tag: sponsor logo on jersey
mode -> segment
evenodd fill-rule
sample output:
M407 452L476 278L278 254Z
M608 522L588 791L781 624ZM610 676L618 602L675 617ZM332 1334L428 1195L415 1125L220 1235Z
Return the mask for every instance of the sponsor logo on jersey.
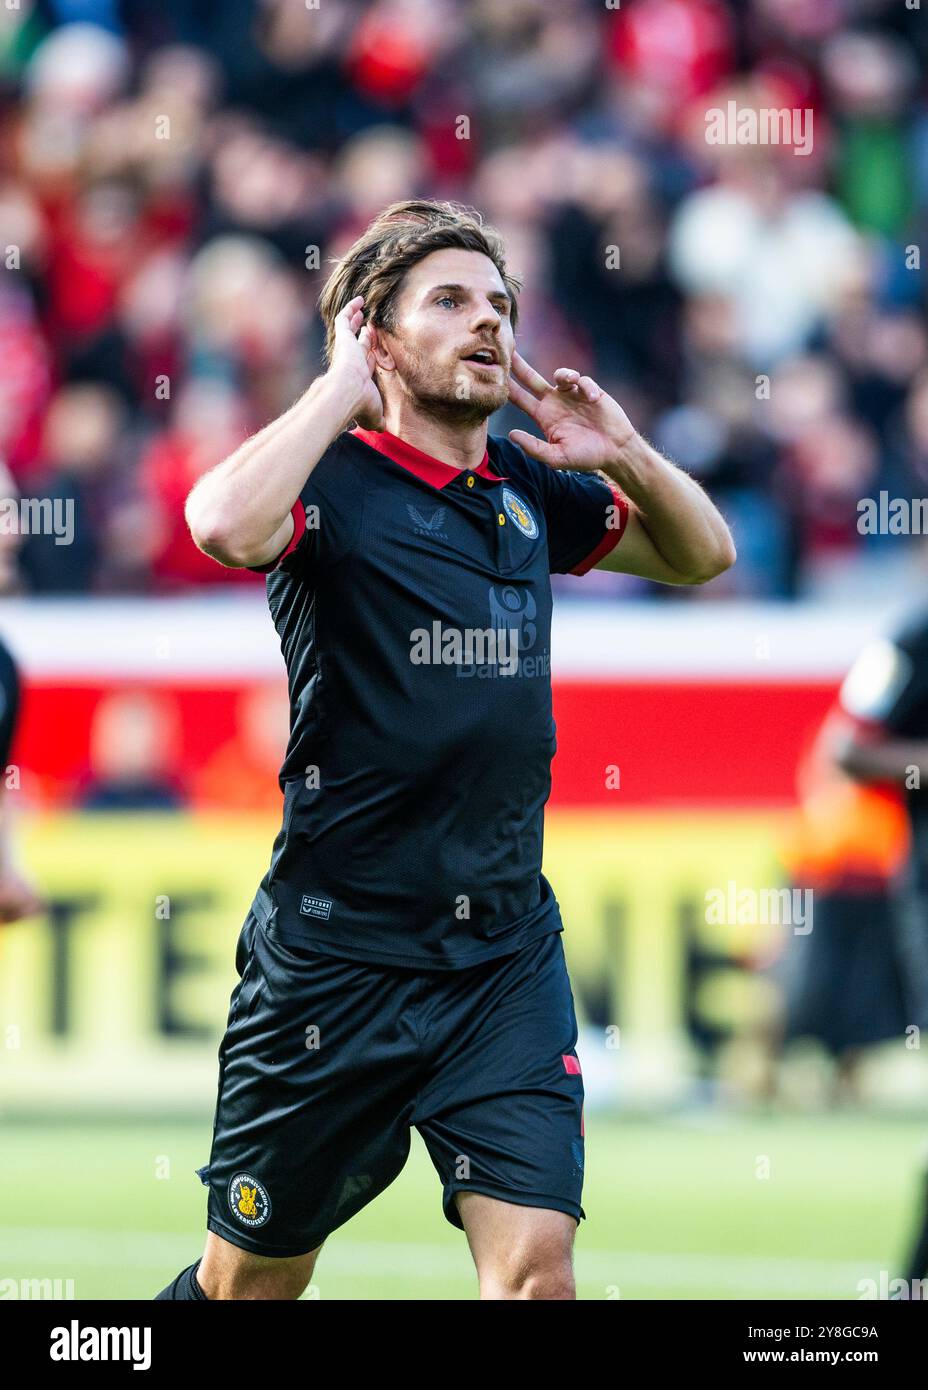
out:
M447 541L449 539L447 533L441 528L447 509L442 505L427 515L419 511L417 507L411 504L407 504L407 511L414 526L414 533Z
M534 621L537 614L536 601L529 589L520 589L514 586L505 586L498 590L495 586L490 586L488 593L490 628L517 634L518 651L526 652L536 644L537 627Z
M333 903L331 899L310 895L303 895L301 901L300 914L325 920L329 919Z

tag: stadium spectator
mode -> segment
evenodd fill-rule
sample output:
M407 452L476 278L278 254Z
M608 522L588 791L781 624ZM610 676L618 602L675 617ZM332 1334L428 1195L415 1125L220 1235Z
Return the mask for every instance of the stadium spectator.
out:
M853 576L878 587L881 566L911 544L905 537L860 536L855 503L885 487L904 497L924 491L927 449L925 297L918 256L928 207L928 112L922 83L928 36L917 10L882 0L861 7L846 0L632 0L613 10L591 0L525 0L504 7L485 0L330 0L317 10L282 0L79 6L26 0L6 16L0 83L5 174L0 185L0 343L8 366L0 386L0 453L23 488L73 486L74 465L48 456L49 421L73 388L88 387L124 404L113 460L93 476L107 504L82 507L80 544L71 558L30 547L23 582L35 592L148 592L221 583L173 519L182 477L207 464L209 449L179 436L183 401L199 402L208 428L254 430L281 412L321 369L315 299L328 263L377 209L399 197L429 193L475 203L506 235L529 283L521 325L527 354L548 374L568 360L590 371L628 406L637 423L710 485L732 521L742 562L715 587L681 594L603 574L584 593L690 603L729 597L799 597ZM809 146L707 142L706 112L733 103L750 112L798 110L812 126ZM504 431L516 423L509 408L491 428Z
M162 695L140 691L117 691L103 698L95 710L91 732L91 772L77 799L77 804L87 810L114 811L174 810L183 805L187 798L170 769L177 765L176 746L178 730L177 713L170 699Z

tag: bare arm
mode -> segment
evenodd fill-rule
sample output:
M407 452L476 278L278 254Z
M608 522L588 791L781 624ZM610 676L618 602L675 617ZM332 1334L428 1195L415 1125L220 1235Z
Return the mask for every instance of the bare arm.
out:
M895 641L881 638L870 643L861 651L842 685L839 705L825 721L818 740L819 751L850 778L866 783L892 783L911 788L913 768L928 775L928 741L897 732L892 726L918 689L919 676L910 653ZM922 785L920 774L916 785Z
M904 786L911 775L913 767L920 769L919 784L923 777L928 778L928 742L921 740L908 740L889 737L864 739L848 724L839 724L830 732L829 753L837 765L852 778L864 782L890 782Z
M331 366L286 413L260 431L198 481L186 501L185 516L193 538L199 549L229 568L262 565L274 559L288 544L293 534L292 509L313 469L334 439L353 419L361 417L375 425L381 417L382 403L372 376L373 366L369 330L363 326L362 299L351 301L336 319L335 347Z
M735 550L727 524L702 488L687 474L662 456L636 432L602 472L615 481L632 504L624 537L599 564L598 568L630 573L661 582L675 584L702 584L734 564Z
M622 540L597 566L667 583L688 585L705 583L735 563L736 554L729 528L707 495L695 481L656 451L634 429L621 407L591 379L571 369L557 369L552 385L517 354L513 356L509 397L545 430L545 442L521 430L510 431L510 438L529 454L552 467L599 472L616 483L629 502L629 517Z

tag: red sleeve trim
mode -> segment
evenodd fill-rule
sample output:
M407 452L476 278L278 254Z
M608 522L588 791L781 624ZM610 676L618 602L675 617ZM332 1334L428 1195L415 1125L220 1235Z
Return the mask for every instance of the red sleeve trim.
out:
M290 554L298 545L306 529L306 517L305 508L302 502L298 497L291 511L294 524L293 534L286 548L272 561L262 566L252 566L246 567L254 572L263 573L271 572L277 568L286 556Z
M569 572L574 575L584 575L604 558L618 543L625 531L629 514L629 503L611 481L604 479L613 495L614 503L618 510L619 524L606 530L602 539L589 555Z

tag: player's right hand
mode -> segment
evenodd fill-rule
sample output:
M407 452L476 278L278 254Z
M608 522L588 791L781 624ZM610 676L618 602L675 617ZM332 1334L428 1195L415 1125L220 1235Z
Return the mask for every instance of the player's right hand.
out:
M363 297L359 296L351 300L335 318L335 342L329 372L347 385L356 398L354 416L362 427L375 430L382 430L384 422L382 398L373 377L376 362L372 346L373 330L364 320Z

